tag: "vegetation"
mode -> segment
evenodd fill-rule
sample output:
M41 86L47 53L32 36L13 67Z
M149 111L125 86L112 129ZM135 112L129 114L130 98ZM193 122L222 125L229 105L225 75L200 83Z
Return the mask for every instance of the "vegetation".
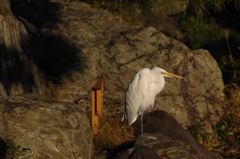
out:
M95 154L102 151L103 150L108 149L108 150L127 142L133 141L135 137L134 133L135 133L133 128L121 122L121 118L120 113L122 116L122 113L123 103L122 103L118 101L113 101L109 100L105 102L105 105L104 114L100 119L100 124L98 132L93 137L93 141L95 152L94 151Z
M240 87L237 87L237 88L233 85L227 87L226 89L233 91L229 94L229 96L225 103L226 105L225 113L222 119L220 119L217 123L212 126L213 132L209 134L204 132L205 131L201 129L197 126L192 126L187 129L195 136L195 137L202 146L211 151L215 152L221 156L225 158L231 158L235 156L239 153L240 149L240 115L239 117L240 111Z
M209 50L213 56L217 61L223 73L225 83L235 82L238 83L240 81L238 77L239 73L239 60L234 59L240 59L239 49L240 41L240 32L230 27L226 28L222 25L218 23L216 18L211 17L207 18L199 18L192 16L190 16L183 21L181 26L183 30L184 34L182 41L186 43L186 45L193 49L203 48Z
M212 11L216 13L226 11L226 7L230 4L232 3L236 9L240 9L240 2L237 0L219 0L215 1L211 0L190 0L190 6L189 6L191 13L195 13L193 14L199 17L200 16L205 16L211 14Z
M219 41L223 41L225 42L224 34L222 33L222 29L220 25L217 24L213 18L210 18L206 20L202 18L197 18L193 16L190 16L182 22L182 26L184 35L184 39L183 39L186 43L187 45L193 49L202 48L200 47L208 48L206 47L211 48L215 46L213 45L219 42Z
M211 0L188 0L190 1L182 0L167 0L169 1L163 0L123 0L125 1L119 0L78 0L81 1L86 2L96 8L99 8L107 10L116 15L120 16L127 21L132 24L147 24L149 18L159 19L159 17L166 17L172 12L174 8L181 6L188 6L188 9L186 10L186 14L191 15L198 17L204 17L209 15L213 13L218 13L226 11L228 6L231 5L238 11L240 8L240 0L219 0L215 1ZM71 1L73 0L66 0Z

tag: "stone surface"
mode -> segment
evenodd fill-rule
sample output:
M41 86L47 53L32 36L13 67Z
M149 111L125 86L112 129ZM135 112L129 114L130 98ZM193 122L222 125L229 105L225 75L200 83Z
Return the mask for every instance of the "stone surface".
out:
M117 155L115 158L116 159L159 159L159 155L151 149L149 147L143 146L141 147L139 147L132 150L126 151Z
M26 151L21 151L19 156L19 158L36 159L67 159L65 158L74 159L87 159L91 158L91 145L92 139L89 121L89 118L86 114L84 105L78 105L76 104L59 102L49 97L43 96L38 96L30 94L22 95L0 98L0 138L5 140L10 139L18 146L20 146L20 150L27 149Z
M132 77L141 69L145 67L151 68L155 66L161 67L171 73L174 73L184 77L184 79L176 79L172 78L166 79L166 85L162 92L157 96L154 108L156 110L160 109L169 112L185 128L190 125L199 125L210 133L212 124L219 120L222 114L223 104L222 100L224 96L222 92L224 88L221 72L216 62L207 50L191 50L182 43L165 35L156 29L149 27L130 26L120 18L113 15L106 11L94 9L84 3L74 1L70 3L65 3L60 0L53 0L47 3L43 1L47 6L58 6L51 10L42 9L44 14L36 14L36 10L30 10L32 4L34 7L42 5L34 5L35 2L23 5L29 7L21 10L21 16L28 20L38 28L43 36L44 61L51 66L45 71L65 85L60 89L53 92L62 101L74 102L86 96L90 96L92 87L94 86L96 77L103 77L105 80L105 89L104 96L124 102L125 92ZM54 25L49 27L50 20ZM51 13L52 17L45 17ZM37 19L42 19L40 23Z
M169 158L178 159L216 159L218 158L214 153L207 150L202 147L198 143L190 133L182 128L174 118L169 114L163 111L158 110L147 114L144 117L144 146L148 148L148 151L145 150L148 155L152 155L156 153L160 156L168 156ZM137 150L145 148L140 146L141 142L141 134L138 138L135 144L134 149L131 154L127 151L122 152L116 155L118 159L128 158L130 159L135 158L132 156L138 156L139 159L147 158ZM140 134L140 121L138 120L134 125L138 131L137 133Z
M99 76L104 77L105 81L105 96L124 102L125 91L132 77L141 69L145 67L151 68L155 66L159 66L170 72L183 76L184 80L174 79L166 79L167 83L163 91L157 96L154 109L160 109L170 113L185 127L192 124L197 124L203 127L208 131L211 131L211 124L219 120L222 113L222 103L223 95L222 91L224 87L221 72L217 64L208 51L204 50L191 50L182 43L167 36L155 29L150 27L131 27L121 19L112 15L106 11L93 9L84 3L73 2L69 4L62 12L62 22L58 24L58 28L53 30L55 32L62 32L67 39L76 44L81 52L79 52L79 58L84 59L84 64L81 71L74 71L62 78L67 89L63 93L60 91L60 99L69 101L73 101L78 98L84 95L89 95L94 83L95 78ZM77 15L73 14L76 12L80 13Z
M45 94L45 77L38 65L39 55L42 53L39 53L40 48L39 45L40 42L34 26L21 17L18 18L13 15L10 10L10 3L9 6L9 10L5 11L2 3L0 14L0 51L1 49L0 56L0 96L6 96L26 93ZM5 2L8 4L9 0Z

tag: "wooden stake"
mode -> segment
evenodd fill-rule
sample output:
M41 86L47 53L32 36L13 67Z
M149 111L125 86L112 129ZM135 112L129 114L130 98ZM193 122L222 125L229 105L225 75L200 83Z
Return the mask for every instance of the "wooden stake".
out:
M97 133L99 125L99 115L100 117L103 113L103 96L104 82L103 78L98 78L97 77L96 82L95 86L92 89L92 133L95 134Z

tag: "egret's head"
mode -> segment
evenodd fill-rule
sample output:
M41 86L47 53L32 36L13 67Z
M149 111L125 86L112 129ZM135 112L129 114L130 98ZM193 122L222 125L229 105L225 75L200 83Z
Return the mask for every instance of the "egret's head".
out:
M157 74L159 73L164 77L172 77L179 78L183 78L183 77L173 74L169 73L165 70L159 67L155 67L151 70Z

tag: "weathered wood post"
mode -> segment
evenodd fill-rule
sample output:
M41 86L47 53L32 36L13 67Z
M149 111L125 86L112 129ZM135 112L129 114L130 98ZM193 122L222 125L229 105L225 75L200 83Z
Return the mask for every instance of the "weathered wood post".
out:
M104 82L103 78L98 77L96 80L95 86L92 89L92 133L95 134L97 133L99 125L99 116L101 116L103 112L103 96Z

